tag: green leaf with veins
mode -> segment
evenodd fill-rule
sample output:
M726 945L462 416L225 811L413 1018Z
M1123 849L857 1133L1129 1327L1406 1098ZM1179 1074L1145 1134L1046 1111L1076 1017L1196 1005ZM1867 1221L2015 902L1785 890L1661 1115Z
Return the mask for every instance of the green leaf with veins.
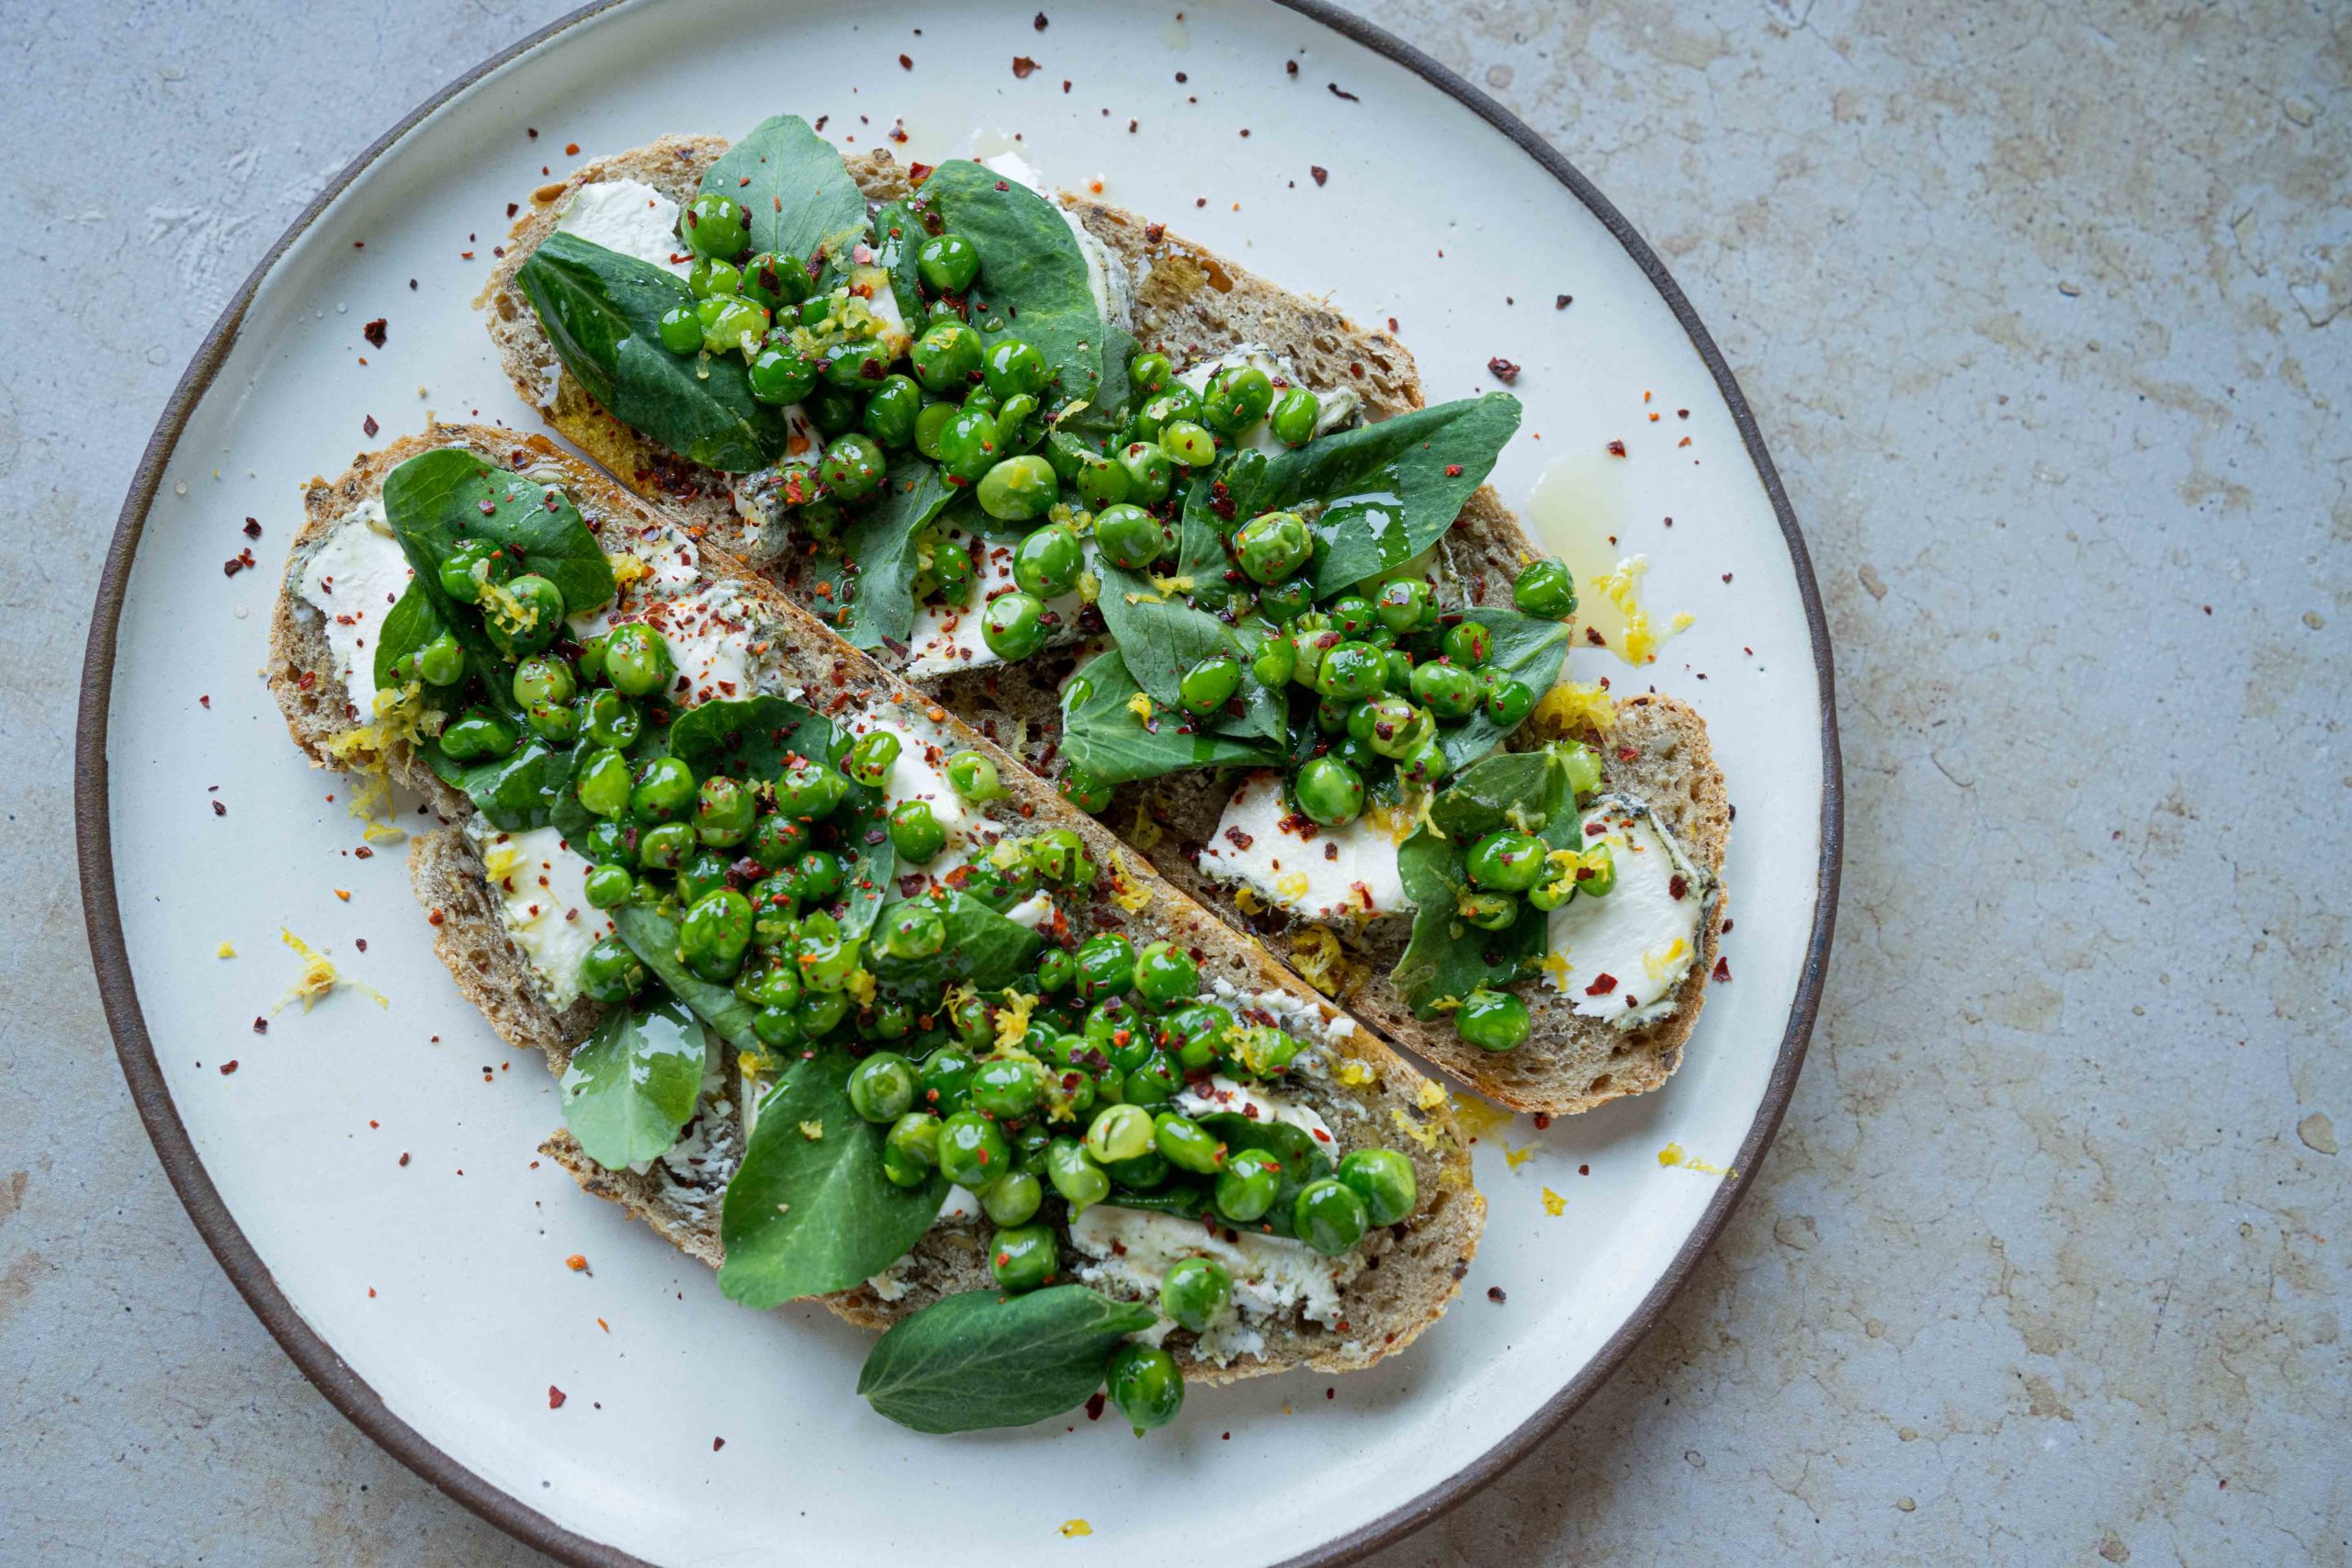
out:
M942 468L910 449L891 458L884 491L844 531L841 554L856 566L850 619L842 635L854 646L866 650L881 647L887 639L903 643L910 639L915 611L912 585L918 568L919 536L961 499L968 502L970 491L947 485Z
M567 615L594 610L614 599L616 586L605 551L566 493L499 467L467 447L445 447L419 455L399 465L386 479L382 493L387 519L418 578L438 584L439 568L463 540L480 540L503 549L517 570L548 579L562 594Z
M778 115L764 121L729 149L703 175L699 191L725 195L744 205L749 221L750 249L755 253L775 252L807 261L824 243L863 231L867 218L864 198L836 150L798 116Z
M970 289L972 323L988 344L1007 337L1024 339L1038 350L1057 378L1039 400L1048 412L1073 400L1091 402L1102 393L1108 332L1090 286L1091 265L1055 203L974 162L951 161L933 169L921 192L951 231L971 241L982 259L980 275Z
M666 997L641 997L626 1007L611 1009L590 1039L574 1050L560 1084L567 1128L591 1159L610 1170L658 1157L671 1148L695 1108L709 1051L703 1025L687 1008Z
M1168 720L1189 725L1194 722L1181 706L1181 683L1185 674L1204 660L1227 656L1246 669L1239 694L1245 708L1242 716L1222 715L1216 728L1278 741L1283 732L1283 706L1246 674L1253 640L1246 645L1234 627L1186 602L1181 593L1165 596L1148 575L1103 564L1100 569L1102 585L1098 603L1129 678L1170 713Z
M947 1433L1026 1426L1079 1406L1101 1385L1110 1356L1128 1336L1151 1327L1159 1316L1153 1305L1118 1301L1083 1286L1059 1285L1009 1297L992 1287L947 1297L899 1322L877 1341L860 1373L858 1391L880 1415L921 1432Z
M1043 942L1039 934L966 894L952 892L933 905L943 916L947 936L940 952L930 958L905 960L873 954L867 959L881 996L918 1002L934 1001L950 987L967 983L983 995L997 992L1014 983L1032 967Z
M1487 627L1490 634L1489 657L1481 670L1492 669L1524 684L1539 701L1561 678L1569 646L1569 629L1565 623L1498 607L1473 606L1464 615ZM1437 736L1451 765L1459 771L1490 753L1510 733L1489 717L1483 704L1461 725L1441 726Z
M925 232L919 220L903 203L894 201L885 205L876 212L872 226L875 264L888 271L893 296L904 321L919 335L924 317L924 304L920 291L918 253Z
M668 310L695 305L684 281L663 269L558 230L542 242L519 269L516 279L564 367L599 405L619 422L690 461L727 472L752 472L785 456L792 435L784 412L752 397L746 363L739 353L674 355L661 343L658 322Z
M854 1288L906 1255L935 1221L947 1192L947 1179L934 1169L922 1185L902 1189L886 1178L881 1162L886 1126L866 1122L852 1107L845 1086L855 1061L840 1048L826 1048L795 1064L760 1102L743 1159L726 1188L722 1205L720 1288L728 1299L758 1308Z
M619 938L647 968L677 998L740 1050L758 1051L763 1047L752 1029L752 1018L758 1010L735 996L730 987L704 981L686 965L680 950L677 922L652 909L626 903L609 911Z
M405 682L397 666L448 629L435 602L435 596L419 579L413 579L379 626L373 666L373 679L379 691L393 690Z
M1090 688L1082 704L1065 701L1061 750L1072 764L1105 785L1159 776L1173 772L1218 766L1281 765L1283 752L1277 742L1256 737L1234 737L1215 731L1182 733L1178 727L1187 716L1173 711L1156 713L1157 730L1148 729L1128 705L1139 691L1118 651L1111 650L1090 661L1078 675Z

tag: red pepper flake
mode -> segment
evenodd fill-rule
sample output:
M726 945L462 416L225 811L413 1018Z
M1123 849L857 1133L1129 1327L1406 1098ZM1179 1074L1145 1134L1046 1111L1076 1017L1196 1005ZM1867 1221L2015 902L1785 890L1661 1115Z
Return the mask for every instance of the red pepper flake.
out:
M1497 378L1507 384L1514 383L1521 367L1517 364L1500 356L1493 356L1487 362L1487 368Z
M1640 755L1638 749L1630 745L1622 745L1616 749L1616 755L1619 761L1630 763L1637 761Z
M373 439L379 432L380 427L372 414L363 417L363 432L366 436Z
M1106 1398L1102 1392L1097 1391L1087 1398L1085 1406L1089 1420L1099 1420L1105 1407Z
M581 151L579 143L574 142L566 143L565 151L566 154L576 156Z
M1606 449L1610 456L1622 458L1627 456L1627 449L1623 440L1611 440L1606 444Z
M569 1396L556 1385L550 1384L548 1391L548 1408L552 1410L561 1408Z
M1669 894L1672 898L1679 901L1686 897L1688 889L1687 879L1679 873L1669 877Z
M911 70L913 62L909 55L902 53L898 56L899 62L903 70Z
M1025 79L1038 68L1037 63L1033 58L1025 56L1015 56L1012 62L1012 72L1017 79Z
M1458 464L1447 464L1445 469L1445 475L1449 478L1456 478L1461 476L1464 468Z
M1327 168L1319 165L1310 165L1310 174L1315 183L1318 187L1326 185L1329 177L1329 172Z
M712 1452L720 1451L724 1448L726 1439L722 1437L714 1437L712 1446Z
M200 694L199 699L200 706L208 710L210 706L210 700L209 694Z
M256 1016L253 1024L253 1032L258 1035L266 1034L268 1028L268 1021L266 1017Z
M1503 1304L1507 1299L1506 1293L1500 1286L1488 1287L1487 1293L1488 1300L1498 1304Z
M238 1060L232 1059L220 1066L219 1070L220 1074L224 1077L232 1075L237 1071L239 1065Z
M1299 74L1299 68L1296 60L1290 60L1285 62L1285 72L1288 76L1295 78Z
M248 538L259 538L263 533L262 526L254 517L247 516L242 530Z
M1335 83L1327 83L1327 88L1334 96L1345 101L1353 102L1361 102L1360 97L1355 94L1343 90Z
M1598 975L1590 986L1586 988L1585 994L1589 996L1597 996L1605 995L1614 991L1618 984L1615 977L1606 973Z
M228 814L224 804L217 800L210 803L212 809L216 817L224 817Z
M586 1272L588 1269L588 1262L582 1254L573 1254L565 1258L565 1266L573 1272Z
M1712 973L1713 980L1717 983L1728 983L1732 978L1728 966L1727 956L1719 956L1718 961Z
M399 1167L403 1168L407 1167L412 1159L409 1151L404 1151L400 1155L397 1162Z
M386 345L388 318L379 318L366 323L363 328L363 337L373 346L380 348Z

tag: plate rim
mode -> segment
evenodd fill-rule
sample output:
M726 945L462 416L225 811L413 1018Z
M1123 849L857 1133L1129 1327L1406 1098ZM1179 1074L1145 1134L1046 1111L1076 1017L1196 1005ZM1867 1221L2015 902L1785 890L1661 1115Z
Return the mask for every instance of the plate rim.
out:
M103 1010L131 1097L170 1182L203 1239L250 1309L306 1377L345 1417L412 1471L478 1517L556 1560L590 1568L653 1568L645 1560L568 1529L466 1467L411 1427L297 1312L218 1192L171 1098L136 994L114 880L107 766L109 708L119 623L133 558L180 434L229 355L264 276L367 168L444 104L498 69L628 0L593 0L486 58L435 91L358 153L306 206L246 276L197 348L142 451L104 558L78 688L74 795L76 856L85 926ZM1397 1506L1281 1564L1281 1568L1338 1568L1417 1530L1501 1477L1595 1394L1661 1318L1745 1195L1789 1106L1816 1020L1836 921L1842 865L1843 786L1832 652L1826 615L1802 530L1748 403L1722 353L1665 265L1630 220L1567 159L1499 103L1422 51L1328 0L1270 0L1411 72L1479 117L1562 185L1599 220L1667 304L1722 395L1781 530L1808 628L1821 719L1822 789L1815 917L1788 1021L1757 1111L1734 1159L1742 1179L1723 1182L1667 1267L1617 1331L1555 1394L1479 1457Z

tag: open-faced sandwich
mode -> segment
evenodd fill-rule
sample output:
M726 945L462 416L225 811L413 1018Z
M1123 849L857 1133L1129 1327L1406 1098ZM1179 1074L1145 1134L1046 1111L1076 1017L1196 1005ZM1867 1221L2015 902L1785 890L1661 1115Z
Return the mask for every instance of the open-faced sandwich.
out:
M778 116L739 142L682 136L594 162L535 193L482 299L505 367L554 425L641 493L673 503L701 536L756 564L783 592L1106 819L1165 874L1384 1032L1516 1108L1568 1112L1664 1083L1697 1021L1719 924L1729 808L1697 714L1662 695L1619 700L1561 682L1577 597L1565 568L1539 556L1484 480L1520 422L1517 400L1500 392L1424 408L1413 360L1398 344L1100 199L1051 192L1020 152L901 167L886 151L843 159L803 120Z
M877 1411L925 1431L1022 1424L1070 1408L1102 1385L1138 1430L1172 1417L1186 1383L1300 1367L1351 1371L1404 1348L1445 1309L1475 1250L1484 1211L1445 1093L940 705L872 662L682 522L536 438L453 425L401 443L313 487L282 588L270 675L298 743L319 762L368 768L424 791L451 825L415 840L410 867L444 963L497 1032L560 1072L567 1125L545 1148L577 1176L716 1268L724 1292L754 1307L816 1296L850 1321L886 1328L858 1385Z

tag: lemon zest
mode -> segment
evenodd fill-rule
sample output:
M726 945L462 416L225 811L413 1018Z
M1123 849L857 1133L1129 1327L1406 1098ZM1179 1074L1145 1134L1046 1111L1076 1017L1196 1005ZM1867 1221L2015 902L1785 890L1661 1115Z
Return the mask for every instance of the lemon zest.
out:
M1615 722L1616 709L1605 688L1598 682L1563 682L1546 694L1531 715L1538 734L1548 737L1588 732L1605 734Z
M1163 830L1152 818L1144 804L1139 801L1136 804L1135 818L1126 838L1139 850L1148 852L1160 842L1164 837Z
M1093 1532L1091 1527L1086 1519L1080 1517L1067 1520L1058 1529L1058 1533L1066 1538L1091 1536Z
M1714 1165L1687 1153L1678 1142L1670 1142L1657 1153L1657 1161L1661 1168L1679 1168L1702 1174L1715 1175L1736 1179L1737 1173L1736 1169Z
M1359 1087L1374 1082L1375 1073L1368 1064L1357 1058L1348 1057L1340 1061L1333 1072L1340 1083L1352 1087Z
M821 1120L809 1120L797 1122L797 1129L806 1141L815 1142L821 1140L824 1134L824 1127Z
M1326 926L1312 923L1295 933L1291 966L1314 987L1328 997L1338 997L1344 977L1343 953L1337 936Z
M842 988L864 1007L870 1009L874 1004L876 987L876 978L870 971L861 966L850 972Z
M1142 723L1148 723L1153 716L1153 705L1149 695L1139 691L1131 696L1125 704L1126 708Z
M1400 1132L1426 1149L1434 1150L1439 1139L1439 1130L1435 1127L1417 1122L1401 1108L1392 1108L1390 1113L1391 1119Z
M1444 1087L1434 1080L1424 1080L1416 1094L1416 1103L1421 1110L1433 1111L1447 1104L1449 1096Z
M1011 1052L1021 1045L1028 1031L1032 1015L1039 998L1008 989L1004 992L1005 1003L997 1011L995 1018L996 1043L1000 1051Z
M1278 878L1274 886L1276 897L1283 904L1292 904L1306 897L1310 886L1310 879L1305 872L1291 872Z
M350 987L375 999L379 1006L389 1007L388 998L371 987L344 978L329 958L287 929L281 928L281 940L300 957L303 964L295 983L272 1009L273 1013L282 1010L287 1004L299 999L306 1015L316 1002L341 987Z
M1131 913L1140 911L1151 901L1151 890L1148 886L1129 876L1123 859L1114 852L1111 867L1114 901Z
M1080 570L1076 586L1082 604L1093 604L1098 602L1101 590L1101 581L1098 575L1091 570Z
M232 942L222 941L216 949L216 957L220 959L231 959L237 956Z
M1562 1196L1548 1186L1542 1188L1542 1202L1546 1214L1556 1218L1565 1213L1566 1201Z
M1532 1144L1514 1150L1506 1142L1502 1146L1507 1166L1515 1172L1537 1152L1537 1146Z
M1245 915L1254 915L1263 912L1266 907L1252 889L1245 886L1237 889L1233 896L1236 908Z

